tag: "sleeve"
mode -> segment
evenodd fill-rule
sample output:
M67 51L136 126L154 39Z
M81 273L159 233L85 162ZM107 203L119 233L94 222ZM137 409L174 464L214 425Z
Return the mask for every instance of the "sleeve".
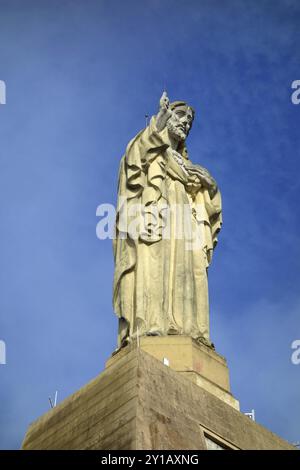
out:
M136 180L142 171L147 169L150 164L156 157L164 152L168 146L164 137L164 132L158 133L155 122L155 116L153 116L148 126L143 130L128 144L126 153L127 180L129 185L135 185L140 183Z

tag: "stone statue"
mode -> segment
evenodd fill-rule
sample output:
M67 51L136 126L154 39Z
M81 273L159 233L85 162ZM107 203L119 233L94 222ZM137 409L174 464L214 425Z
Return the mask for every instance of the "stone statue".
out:
M222 223L221 206L221 197L216 183L207 170L199 165L194 165L189 159L185 142L193 123L195 113L192 107L181 101L170 103L165 91L160 99L158 115L152 117L148 126L130 141L120 164L118 194L118 201L114 245L115 269L113 303L115 312L119 318L118 348L124 346L138 335L187 335L204 344L213 347L209 337L209 312L207 271Z

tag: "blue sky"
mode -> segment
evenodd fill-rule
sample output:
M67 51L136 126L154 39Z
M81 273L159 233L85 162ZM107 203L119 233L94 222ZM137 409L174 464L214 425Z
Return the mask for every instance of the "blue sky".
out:
M0 0L0 79L7 83L7 104L0 106L0 208L1 220L0 245L0 337L7 345L7 365L0 365L0 448L19 448L28 424L49 409L48 397L58 391L59 402L100 373L116 345L117 323L111 308L113 261L111 242L96 239L96 207L102 203L115 203L119 161L129 140L144 126L144 114L156 114L159 99L165 85L171 100L185 99L196 108L196 119L187 143L191 159L209 169L218 182L223 196L224 223L210 272L211 334L217 350L228 359L233 393L240 400L242 412L255 408L257 421L292 442L300 441L300 367L291 363L291 342L300 338L300 230L299 191L300 106L291 103L291 83L299 78L300 4L295 0L185 0L112 0L34 1Z

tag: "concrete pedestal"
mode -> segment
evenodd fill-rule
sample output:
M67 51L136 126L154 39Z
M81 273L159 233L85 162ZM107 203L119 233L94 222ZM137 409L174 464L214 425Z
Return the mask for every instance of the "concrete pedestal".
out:
M203 450L215 448L246 449L294 449L290 444L239 412L233 404L207 389L205 380L230 394L226 366L213 351L207 351L201 347L197 349L194 344L182 341L180 354L174 350L174 345L170 344L163 351L161 342L155 342L155 338L145 339L138 349L135 344L128 346L110 359L105 370L88 384L41 417L29 427L22 446L23 450L32 449L85 449L124 450L130 449ZM170 368L162 363L161 352L169 360ZM213 374L209 367L209 361L218 372ZM171 368L172 362L175 369ZM198 375L200 380L197 385Z
M141 337L139 341L139 346L141 350L145 351L162 362L169 365L170 368L176 371L181 375L208 391L235 408L239 410L239 402L234 398L230 392L229 370L227 366L226 359L207 346L195 342L192 338L185 336L152 337ZM123 349L109 359L106 364L106 368L117 362L127 351Z

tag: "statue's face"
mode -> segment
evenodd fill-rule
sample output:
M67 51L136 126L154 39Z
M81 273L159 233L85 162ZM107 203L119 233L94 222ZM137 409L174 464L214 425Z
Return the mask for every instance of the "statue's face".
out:
M187 137L192 126L193 120L193 114L191 108L187 108L187 110L180 109L173 111L172 116L168 119L167 123L167 127L171 136L175 139L179 141L184 141Z

